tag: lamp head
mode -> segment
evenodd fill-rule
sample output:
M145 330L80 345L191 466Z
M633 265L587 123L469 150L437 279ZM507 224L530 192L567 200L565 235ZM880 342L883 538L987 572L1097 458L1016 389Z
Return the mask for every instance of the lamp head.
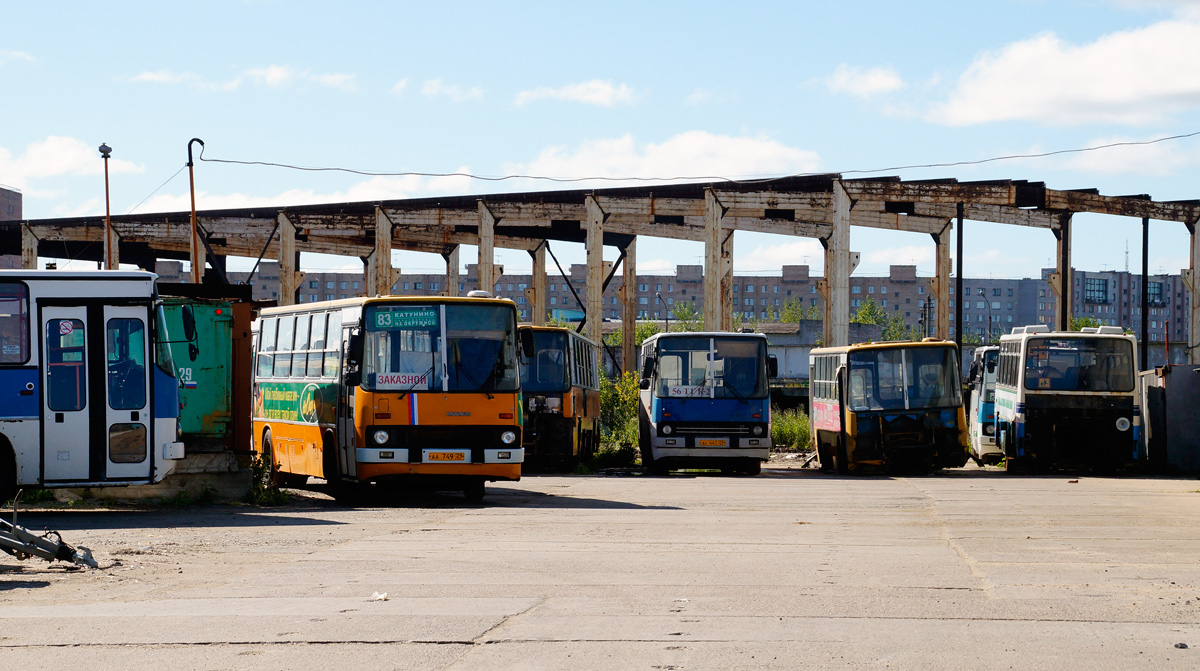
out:
M108 159L112 150L106 143L102 143L99 147L99 151L104 159Z

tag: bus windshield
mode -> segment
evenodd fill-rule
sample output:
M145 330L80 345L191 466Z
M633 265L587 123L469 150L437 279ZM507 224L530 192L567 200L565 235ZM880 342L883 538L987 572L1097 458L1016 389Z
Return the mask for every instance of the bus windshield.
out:
M521 358L521 385L523 391L540 392L551 392L564 391L568 389L566 356L569 336L561 332L534 330L535 355L533 360Z
M849 404L852 410L859 411L949 407L961 405L955 349L948 347L891 347L884 349L853 351L849 354Z
M518 386L515 333L516 329L514 310L504 305L463 303L442 305L369 305L364 318L366 328L363 369L363 388L380 391L516 391Z
M765 341L759 338L695 337L664 338L659 341L659 353L657 395L661 397L696 398L764 398L768 392L765 372L766 350Z
M1028 343L1025 374L1025 388L1032 390L1067 391L1113 391L1128 392L1134 390L1134 365L1132 343L1126 338L1031 338Z

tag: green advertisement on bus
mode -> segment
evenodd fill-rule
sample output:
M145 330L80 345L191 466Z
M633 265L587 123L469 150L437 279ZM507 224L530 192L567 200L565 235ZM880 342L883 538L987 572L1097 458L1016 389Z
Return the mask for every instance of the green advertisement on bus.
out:
M331 382L260 382L255 392L254 403L254 418L287 421L312 424L328 424L334 421L337 385Z

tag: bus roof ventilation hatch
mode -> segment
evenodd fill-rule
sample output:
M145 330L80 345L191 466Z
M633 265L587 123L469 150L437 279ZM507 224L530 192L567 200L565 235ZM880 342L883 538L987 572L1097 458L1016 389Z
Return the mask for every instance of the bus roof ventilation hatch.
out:
M467 293L467 297L472 298L492 298L492 294L485 290L473 290Z

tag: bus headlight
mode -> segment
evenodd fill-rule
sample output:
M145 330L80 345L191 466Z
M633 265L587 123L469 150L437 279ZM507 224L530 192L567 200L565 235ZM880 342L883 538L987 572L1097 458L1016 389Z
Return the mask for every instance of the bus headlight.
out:
M993 424L985 424L983 427L983 434L987 436L995 436L995 428Z
M662 425L661 431L663 435L671 435L673 431L672 427L669 425Z
M504 431L500 436L501 441L505 444L509 445L515 442L516 438L516 434L512 431Z
M761 436L763 433L763 427L760 425L755 425L752 430L753 435L757 436Z
M1129 430L1131 424L1130 419L1123 417L1117 419L1115 425L1118 430L1123 432Z
M373 435L373 439L377 444L382 445L386 444L389 439L389 433L385 430L376 430Z

